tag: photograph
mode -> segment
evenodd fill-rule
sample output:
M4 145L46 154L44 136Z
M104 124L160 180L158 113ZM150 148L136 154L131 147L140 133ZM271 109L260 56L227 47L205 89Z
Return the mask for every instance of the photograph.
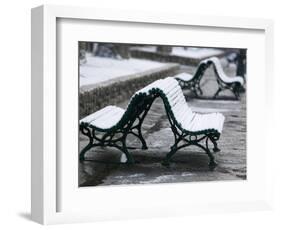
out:
M182 183L193 182L247 180L247 117L247 49L231 47L178 46L153 44L108 43L91 41L79 41L77 47L79 60L77 60L79 85L79 135L78 156L77 160L79 165L78 182L79 187L125 185L135 185L169 183Z

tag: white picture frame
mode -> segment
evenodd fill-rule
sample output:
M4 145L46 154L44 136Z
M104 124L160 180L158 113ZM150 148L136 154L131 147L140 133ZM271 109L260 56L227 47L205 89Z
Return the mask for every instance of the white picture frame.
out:
M272 170L271 163L274 159L272 153L272 147L270 143L272 132L272 119L274 99L272 89L274 84L273 65L273 24L272 20L206 16L195 16L166 14L154 12L129 12L125 11L46 5L32 9L32 184L32 198L31 211L33 220L42 224L51 224L90 221L113 219L138 218L156 216L160 217L196 213L235 211L268 209L272 207ZM253 31L261 31L263 37L260 44L264 45L264 51L261 58L264 62L260 70L261 80L257 84L257 89L262 89L263 102L259 106L263 109L260 115L264 120L266 133L264 149L258 151L265 156L261 163L249 159L255 170L262 164L261 173L263 174L262 178L256 178L261 174L255 175L249 172L249 178L245 184L238 182L233 183L227 182L227 186L230 192L236 188L243 189L249 194L244 198L238 197L221 197L221 201L214 196L209 202L203 199L199 203L200 197L198 191L210 188L214 192L224 190L225 184L189 184L190 194L194 194L193 201L179 202L181 200L170 200L162 205L160 200L166 197L161 197L150 200L151 207L132 204L124 199L117 204L122 206L122 211L113 207L113 201L108 195L114 191L117 195L122 193L133 194L155 194L164 189L171 194L181 197L185 197L187 186L182 184L168 185L137 186L119 187L114 189L100 188L96 192L101 200L109 200L104 209L97 209L85 206L85 200L81 199L82 204L78 207L76 202L71 203L71 197L68 198L68 208L73 207L71 211L67 209L60 209L59 201L68 191L63 188L64 193L58 193L58 189L62 186L63 177L57 177L60 171L57 153L58 149L57 128L58 124L57 119L59 111L57 104L57 98L60 93L57 83L58 68L57 63L57 34L58 28L57 24L60 19L102 21L110 25L114 22L120 22L130 24L134 23L157 26L173 28L188 26L201 29L216 28L228 31L234 30ZM255 132L255 119L249 126L249 130ZM257 93L254 89L249 95L249 103L253 102L250 95ZM253 199L249 199L253 191L258 189L257 195L252 195ZM257 107L252 106L252 114ZM83 190L84 195L90 192ZM135 195L131 195L129 199L133 199ZM76 185L71 182L74 190ZM85 210L81 212L84 204ZM254 81L249 80L248 84ZM67 86L70 90L72 86ZM265 158L267 162L263 164ZM130 33L130 29L126 30Z

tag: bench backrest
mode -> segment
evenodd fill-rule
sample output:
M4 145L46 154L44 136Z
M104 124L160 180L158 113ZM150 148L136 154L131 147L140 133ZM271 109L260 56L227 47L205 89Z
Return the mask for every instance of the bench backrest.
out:
M213 64L215 73L217 75L218 79L224 83L233 83L233 79L227 76L224 71L221 64L220 60L216 57L212 57L206 60L208 61L208 62ZM244 81L242 77L238 77L238 75L235 80L243 85Z
M178 81L171 77L170 77L163 79L161 83L158 87L159 92L160 96L163 100L166 110L169 119L171 123L175 125L178 129L183 130L182 126L183 127L185 123L190 123L194 116L194 114L191 109L188 105L186 101L183 93Z
M208 62L208 59L205 59L201 61L197 67L197 68L194 75L193 79L198 79L196 80L200 81L206 70L209 66L212 63Z
M192 120L194 114L188 105L186 101L183 93L178 81L171 77L168 77L164 79L157 80L138 91L132 96L124 113L122 117L113 129L115 129L127 127L128 122L134 123L134 122L153 102L156 97L161 97L164 103L167 114L170 121L177 127L181 130L183 124Z
M157 80L148 85L135 93L131 98L125 111L121 119L116 126L116 128L125 127L128 123L129 121L133 123L141 114L145 112L148 107L152 104L154 100L157 96L152 94L152 89L155 88L159 81L161 81L162 80Z

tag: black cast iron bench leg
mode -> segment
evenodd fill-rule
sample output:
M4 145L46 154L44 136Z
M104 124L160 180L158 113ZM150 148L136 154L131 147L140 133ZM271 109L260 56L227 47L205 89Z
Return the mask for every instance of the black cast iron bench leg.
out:
M209 159L209 167L212 171L217 165L217 164L213 155L209 149L208 144L209 137L207 135L206 138L206 147L205 147L201 144L195 141L196 142L188 142L185 138L184 140L188 143L183 145L179 147L178 148L178 143L182 140L177 140L173 146L172 145L171 150L166 156L162 163L162 165L167 166L167 168L170 164L170 161L172 157L177 151L178 150L182 148L187 147L191 145L194 145L204 150L207 155L208 155ZM217 147L217 143L212 141L212 142L216 144L216 148L218 149Z
M126 145L126 136L124 140L122 143L122 152L126 155L127 161L126 163L129 164L134 164L135 162L134 158L133 157L129 152Z

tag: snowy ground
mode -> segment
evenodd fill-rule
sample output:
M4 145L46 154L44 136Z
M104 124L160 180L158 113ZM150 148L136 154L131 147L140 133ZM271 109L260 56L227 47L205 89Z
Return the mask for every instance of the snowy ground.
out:
M176 56L192 58L197 59L201 59L206 58L212 56L219 55L223 53L223 51L219 49L211 48L191 48L185 49L182 47L173 47L172 50L171 55L175 55ZM150 52L156 52L156 47L154 46L147 46L143 47L134 47L131 49L135 49Z
M178 56L193 58L197 59L201 59L206 58L212 56L219 55L223 53L223 51L218 49L208 48L189 48L186 50L181 47L173 47L172 54Z
M134 58L128 59L123 59L119 60L110 58L98 57L91 56L91 54L87 54L87 62L80 65L80 87L83 86L98 83L120 77L138 73L157 68L164 66L165 64L154 61L135 59Z
M205 96L201 99L193 98L189 91L184 92L187 97L189 106L196 112L220 112L224 114L226 118L222 134L218 143L221 150L222 151L214 155L219 165L214 171L210 171L208 167L208 156L196 147L188 147L181 150L173 157L174 163L172 163L170 168L162 166L161 162L169 151L170 147L173 143L173 134L170 128L161 99L157 99L154 103L145 119L143 126L144 135L149 148L145 150L138 149L134 150L130 150L135 158L139 163L132 165L105 164L88 161L80 162L79 167L79 185L84 186L134 184L168 183L179 182L218 181L233 180L247 179L246 157L246 94L242 94L241 101L230 100L234 96L229 92L223 92L218 100L211 99L217 88L217 84L212 69L208 69L202 83L202 88ZM92 159L96 159L110 162L114 161L118 162L121 154L119 150L107 147L91 149L87 156ZM128 145L137 147L141 144L134 138L128 139ZM234 65L226 69L226 73L231 76L235 73ZM87 140L84 136L80 135L81 149L87 144ZM183 67L181 71L192 73L195 71L194 67ZM128 102L127 100L117 106L125 108Z

